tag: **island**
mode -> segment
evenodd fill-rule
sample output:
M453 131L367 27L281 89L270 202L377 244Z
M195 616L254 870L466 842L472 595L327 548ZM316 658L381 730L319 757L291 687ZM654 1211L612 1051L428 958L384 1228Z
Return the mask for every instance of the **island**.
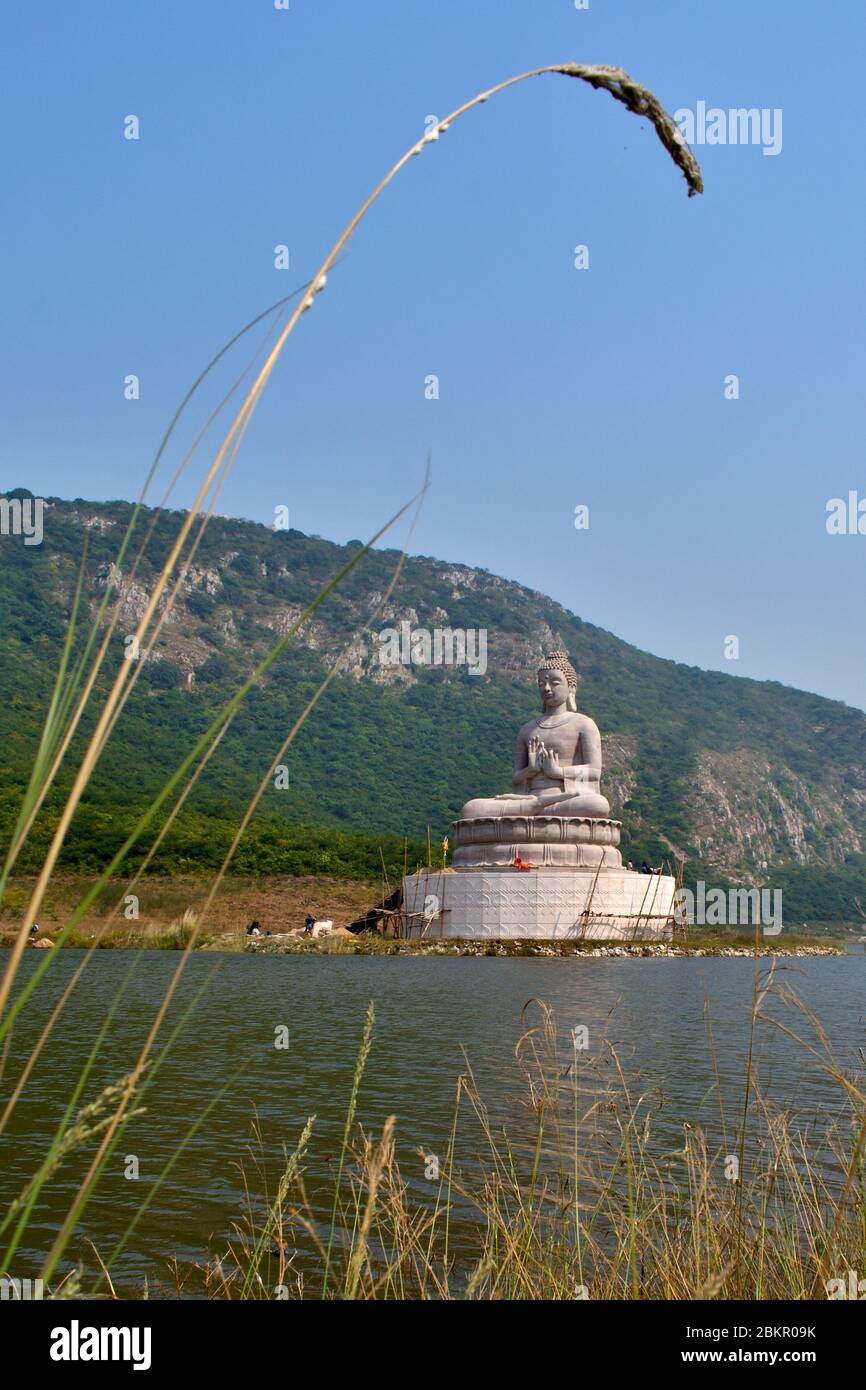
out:
M610 817L610 805L601 792L602 742L596 722L576 708L577 674L565 651L558 650L543 658L536 675L543 713L520 727L515 743L511 792L469 800L454 823L454 851L451 869L427 867L403 879L404 932L409 937L566 939L580 937L610 939L667 939L673 934L676 882L672 874L638 872L623 866L620 848L621 822Z

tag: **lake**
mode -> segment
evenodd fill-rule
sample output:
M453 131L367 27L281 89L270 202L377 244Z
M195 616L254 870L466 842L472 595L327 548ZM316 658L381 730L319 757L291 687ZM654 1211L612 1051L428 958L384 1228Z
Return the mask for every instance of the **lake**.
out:
M376 1004L375 1035L361 1090L358 1119L374 1136L391 1113L397 1116L397 1153L405 1177L422 1192L426 1179L419 1150L444 1155L452 1123L456 1077L470 1065L494 1120L528 1143L531 1121L513 1048L526 1027L540 1019L535 999L552 1007L567 1058L573 1028L587 1028L587 1056L610 1068L607 1041L617 1048L630 1083L652 1098L654 1142L661 1152L681 1144L684 1120L721 1140L720 1099L731 1130L741 1107L755 966L745 958L474 958L211 955L192 954L159 1039L157 1054L175 1027L181 1026L144 1101L146 1111L130 1124L69 1248L64 1270L80 1259L94 1269L90 1240L105 1257L191 1124L221 1087L246 1068L209 1115L179 1160L112 1271L118 1290L169 1287L167 1261L202 1262L220 1251L245 1205L240 1170L257 1114L268 1168L277 1173L283 1148L293 1149L308 1115L317 1117L307 1161L313 1193L324 1211L340 1142L367 1002ZM112 998L124 987L87 1099L130 1069L179 958L175 952L96 951L76 988L0 1143L1 1204L18 1194L39 1161ZM776 967L775 983L795 992L819 1017L842 1067L853 1070L866 1043L866 954L861 946L838 958L783 958ZM839 1112L839 1093L819 1064L780 1030L764 1021L756 1031L757 1068L764 1095L812 1128L818 1149L822 1124ZM78 1155L54 1176L33 1216L13 1273L35 1275L83 1169ZM15 1030L3 1077L4 1101L33 1037L84 953L63 950ZM801 1014L772 995L766 1013L813 1037ZM457 1152L465 1164L475 1162L479 1134L462 1125ZM138 1157L139 1180L123 1176L127 1154ZM22 961L22 979L41 959L31 950ZM288 1029L289 1048L275 1048L279 1029Z

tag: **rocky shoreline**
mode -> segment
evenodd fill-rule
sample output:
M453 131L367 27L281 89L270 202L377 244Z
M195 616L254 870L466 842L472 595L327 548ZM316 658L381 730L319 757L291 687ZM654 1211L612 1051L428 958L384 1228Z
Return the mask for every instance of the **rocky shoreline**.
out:
M717 944L705 946L695 946L681 942L659 943L650 942L614 943L569 941L551 942L525 940L501 941L488 940L466 941L453 940L415 941L352 937L348 934L311 940L294 935L280 939L264 937L249 939L246 949L259 954L323 954L443 956L551 957L582 956L596 958L750 957L756 955L754 946ZM831 957L847 954L842 945L801 943L762 945L758 955L770 957Z

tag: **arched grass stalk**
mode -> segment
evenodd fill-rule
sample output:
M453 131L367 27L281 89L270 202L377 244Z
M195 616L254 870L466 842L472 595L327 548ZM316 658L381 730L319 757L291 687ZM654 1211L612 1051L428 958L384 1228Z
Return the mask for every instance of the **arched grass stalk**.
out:
M413 144L385 175L349 223L309 283L311 287L294 308L248 390L228 432L209 467L151 592L133 638L140 649L153 639L151 627L186 547L212 488L218 491L248 426L256 406L285 345L303 313L308 312L362 218L403 166L446 132L451 124L476 106L531 77L555 73L584 81L594 88L606 90L627 109L650 120L661 141L686 178L690 195L702 190L700 171L674 123L650 92L636 83L622 69L567 63L529 70L476 95ZM142 817L97 884L88 895L10 1007L10 993L27 935L41 904L76 809L134 682L129 662L122 661L100 713L63 808L0 985L0 1037L4 1036L49 966L60 944L199 758L203 756L247 694L324 598L385 531L384 526L327 584L212 723ZM123 1099L57 1238L46 1267L53 1268L123 1119ZM127 1090L131 1096L171 996L173 984L158 1012ZM95 674L108 652L107 635L77 712L82 711L94 688ZM154 461L148 483L180 414L202 378L198 379L180 406ZM48 745L61 727L55 703ZM121 550L122 555L131 536L138 504ZM27 827L32 823L32 796L25 820ZM72 699L67 692L64 714L72 709ZM93 628L86 652L91 651L97 628ZM327 1289L328 1263L326 1259L323 1293ZM52 778L60 764L56 758L50 770ZM61 758L70 744L67 739L61 746ZM183 572L168 600L176 594ZM75 675L86 668L82 661Z
M174 570L197 513L235 440L242 436L281 352L303 313L312 308L316 295L325 288L328 275L366 213L405 164L445 133L456 120L494 96L535 76L562 75L588 83L593 88L606 90L627 109L651 121L660 140L685 176L690 196L703 190L700 168L685 143L676 124L649 90L634 81L622 68L564 62L524 72L476 95L416 141L386 174L353 217L311 280L312 287L292 312L245 399L200 488L199 492L151 594L134 637L141 647L170 575ZM115 709L129 675L129 663L122 663L58 824L12 952L7 972L0 986L0 1015L5 1009L14 972L73 816L100 752Z
M370 205L405 162L446 129L453 120L498 92L529 77L554 72L582 79L597 87L604 87L631 110L650 117L662 140L686 175L690 193L701 190L700 174L695 161L683 143L676 126L650 92L636 84L621 70L565 64L525 73L479 95L458 109L432 132L426 134L392 168L349 225L323 264L313 282L316 292L324 287L324 278ZM239 413L216 462L221 464L231 443L236 447L282 346L300 316L313 302L312 292L304 298L291 316ZM83 765L57 831L32 902L25 916L10 966L13 971L38 906L73 810L89 775ZM127 670L121 666L110 701L113 713L101 721L86 762L95 763L113 726ZM229 343L199 377L182 403L158 451L155 467L182 410L210 368L228 348ZM161 592L180 549L178 542L174 548L156 590ZM142 637L156 606L156 591L136 635ZM4 1006L12 976L7 975L0 990L0 1013ZM208 475L207 485L214 476L214 464Z

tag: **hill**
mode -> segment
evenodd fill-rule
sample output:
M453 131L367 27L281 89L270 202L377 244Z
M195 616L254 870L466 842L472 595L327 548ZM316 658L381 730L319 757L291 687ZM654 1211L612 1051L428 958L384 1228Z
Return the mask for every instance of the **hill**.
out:
M378 549L364 558L265 677L236 717L164 846L158 866L176 872L212 867L229 840L240 810L325 670L344 652L342 668L287 755L288 787L270 788L235 864L240 872L325 872L376 877L381 846L392 869L403 859L402 837L410 836L409 859L424 855L428 826L436 843L466 798L509 788L512 735L536 711L535 668L544 650L564 645L580 675L579 702L605 733L605 792L624 823L624 852L632 860L686 857L688 881L773 885L784 890L786 920L854 919L857 895L866 896L866 715L841 703L783 686L710 672L659 659L582 620L546 596L478 569L417 556L407 560L396 589L369 631L364 628L393 575L398 552ZM64 854L64 866L92 871L119 842L137 814L244 676L360 542L341 547L317 537L216 516L210 521L178 596L95 774ZM84 601L92 614L110 582L121 597L121 619L109 662L113 674L181 521L180 514L142 511L130 557L152 523L146 555L134 573L115 570L118 546L133 509L127 504L46 499L43 544L26 547L20 535L0 537L0 834L14 815L48 702L85 544ZM414 628L484 631L487 671L473 676L464 665L382 665L377 634L404 622ZM58 787L39 822L28 866L35 863L60 803Z

